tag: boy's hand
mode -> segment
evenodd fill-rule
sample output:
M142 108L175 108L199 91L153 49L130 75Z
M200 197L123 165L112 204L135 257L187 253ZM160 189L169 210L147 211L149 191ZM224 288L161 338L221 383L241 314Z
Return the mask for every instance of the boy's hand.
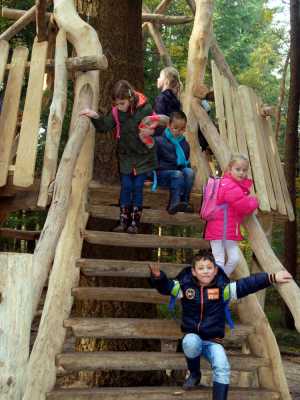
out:
M150 265L149 263L149 268L152 276L155 278L159 278L160 276L160 267L159 263L151 263Z
M79 112L79 116L86 116L90 118L98 119L99 118L99 114L96 112L90 109L86 108L87 109L84 109Z
M276 283L286 283L290 282L293 278L291 274L287 271L285 270L281 270L275 274Z

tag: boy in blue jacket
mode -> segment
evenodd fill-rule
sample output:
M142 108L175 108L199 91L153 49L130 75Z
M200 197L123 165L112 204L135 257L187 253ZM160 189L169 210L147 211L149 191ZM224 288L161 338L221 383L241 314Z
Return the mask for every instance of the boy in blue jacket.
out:
M189 202L190 195L194 181L194 172L191 167L189 159L190 155L190 147L184 136L184 133L186 129L187 121L186 115L181 111L171 112L168 126L165 130L162 136L155 137L157 159L158 163L157 178L158 186L167 187L170 191L170 197L169 204L167 208L169 214L174 214L180 211L187 212L193 212L193 209Z
M241 298L265 288L274 283L287 283L293 278L287 271L280 271L275 274L259 273L231 282L220 268L216 265L212 253L204 250L194 257L191 267L184 268L174 280L168 279L164 272L160 271L159 264L150 264L151 278L151 285L162 294L181 298L182 308L182 323L181 328L184 334L182 345L190 374L183 386L185 390L195 389L201 380L200 361L201 355L209 361L213 370L213 400L226 400L227 396L230 378L230 365L221 342L225 334L225 310L229 300Z

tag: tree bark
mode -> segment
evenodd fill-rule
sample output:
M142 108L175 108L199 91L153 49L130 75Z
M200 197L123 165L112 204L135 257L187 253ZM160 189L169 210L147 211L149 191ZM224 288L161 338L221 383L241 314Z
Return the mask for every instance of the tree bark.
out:
M300 49L299 45L300 41L300 4L298 0L290 0L290 22L291 26L290 33L290 87L288 105L287 124L285 142L285 173L291 200L296 213L296 172L297 166L299 141L298 137L299 133L299 115L300 93ZM297 217L295 220L287 222L285 228L285 265L288 271L295 277L297 269ZM291 315L287 312L286 317L287 326L292 329L295 327Z

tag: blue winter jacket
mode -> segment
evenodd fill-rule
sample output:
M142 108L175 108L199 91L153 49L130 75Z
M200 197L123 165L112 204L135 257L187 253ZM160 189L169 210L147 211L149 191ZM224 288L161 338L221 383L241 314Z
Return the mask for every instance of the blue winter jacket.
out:
M159 278L151 277L150 281L152 286L158 290L161 294L168 295L179 289L178 295L181 299L182 309L182 321L181 328L184 333L196 333L204 340L213 340L222 339L225 334L225 301L241 298L265 288L271 285L268 273L259 273L231 282L220 268L214 281L208 286L204 287L199 285L193 276L191 271L191 267L187 267L181 271L174 280L168 279L164 272L161 271Z
M162 114L168 116L173 112L182 110L181 109L181 104L179 100L173 92L169 89L166 90L161 92L155 99L153 109L156 114ZM155 131L155 135L158 136L163 134L164 128L162 127L157 127Z
M162 136L155 137L156 147L158 166L158 170L179 170L183 167L177 165L177 160L176 149L175 145L168 140L164 133ZM182 147L185 154L186 160L189 160L190 154L190 147L188 143L185 138L180 142L181 147Z

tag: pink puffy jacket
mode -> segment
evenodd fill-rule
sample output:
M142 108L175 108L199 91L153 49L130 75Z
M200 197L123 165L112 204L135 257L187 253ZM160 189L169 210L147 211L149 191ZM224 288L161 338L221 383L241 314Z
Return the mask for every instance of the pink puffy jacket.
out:
M240 230L240 224L245 216L250 214L259 206L257 198L249 195L249 191L252 185L252 180L247 178L240 181L235 180L229 173L223 175L219 188L217 205L228 204L228 211L226 235L226 240L236 240L234 241L242 240L242 236ZM205 240L222 240L224 237L224 212L221 207L216 213L214 219L207 222L205 233Z

